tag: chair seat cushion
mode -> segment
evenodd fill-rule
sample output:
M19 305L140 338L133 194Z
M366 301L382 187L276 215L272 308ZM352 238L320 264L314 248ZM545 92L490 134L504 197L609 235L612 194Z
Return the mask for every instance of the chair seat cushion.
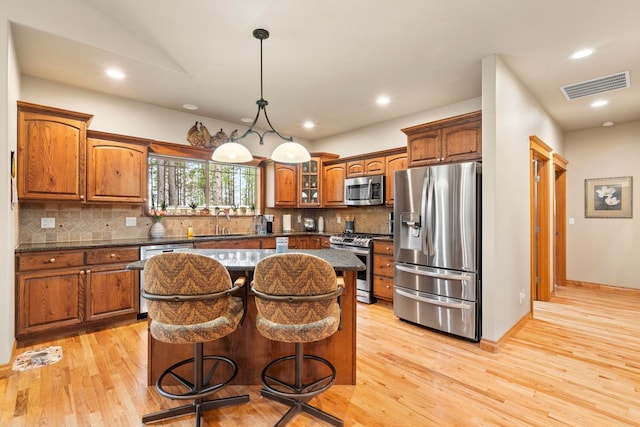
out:
M322 340L334 334L339 328L341 311L339 306L335 304L332 313L327 317L315 322L300 324L290 323L286 324L280 323L276 323L259 314L256 319L256 326L261 335L271 340L275 341L293 343L308 343Z
M152 319L150 326L150 330L153 337L160 341L179 344L191 344L203 342L213 341L230 334L236 329L243 315L243 303L241 298L232 297L227 310L225 314L210 321L196 324L177 325L161 323Z

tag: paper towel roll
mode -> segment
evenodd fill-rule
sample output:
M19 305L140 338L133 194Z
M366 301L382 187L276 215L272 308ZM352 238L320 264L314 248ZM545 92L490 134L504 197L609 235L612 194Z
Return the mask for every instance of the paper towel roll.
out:
M283 222L283 232L290 232L291 230L291 215L289 214L285 214L287 215L283 215L282 224Z

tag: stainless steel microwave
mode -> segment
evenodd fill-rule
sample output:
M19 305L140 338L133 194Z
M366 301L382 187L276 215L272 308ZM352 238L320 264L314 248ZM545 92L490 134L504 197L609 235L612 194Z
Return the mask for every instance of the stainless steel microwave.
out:
M368 176L353 178L346 178L344 190L345 196L345 205L356 206L360 206L379 205L384 204L384 175L377 175L375 176Z

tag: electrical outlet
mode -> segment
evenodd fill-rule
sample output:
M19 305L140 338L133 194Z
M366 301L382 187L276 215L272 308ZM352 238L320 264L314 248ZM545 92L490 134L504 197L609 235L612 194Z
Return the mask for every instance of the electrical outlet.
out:
M126 217L125 224L128 227L135 227L137 224L136 217Z
M55 218L41 218L41 228L55 228Z
M523 303L525 299L526 295L524 290L521 290L520 293L519 298L520 296L520 304L524 304Z
M342 221L342 218L339 216L338 217L337 215L336 220L339 225Z

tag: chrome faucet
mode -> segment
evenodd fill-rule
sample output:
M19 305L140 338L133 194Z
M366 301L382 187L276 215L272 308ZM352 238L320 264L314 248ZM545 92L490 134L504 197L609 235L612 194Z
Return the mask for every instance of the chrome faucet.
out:
M225 215L228 223L230 220L230 218L228 214L223 210L219 210L216 214L216 219L215 234L218 235L220 234L219 219L219 217L221 213Z

